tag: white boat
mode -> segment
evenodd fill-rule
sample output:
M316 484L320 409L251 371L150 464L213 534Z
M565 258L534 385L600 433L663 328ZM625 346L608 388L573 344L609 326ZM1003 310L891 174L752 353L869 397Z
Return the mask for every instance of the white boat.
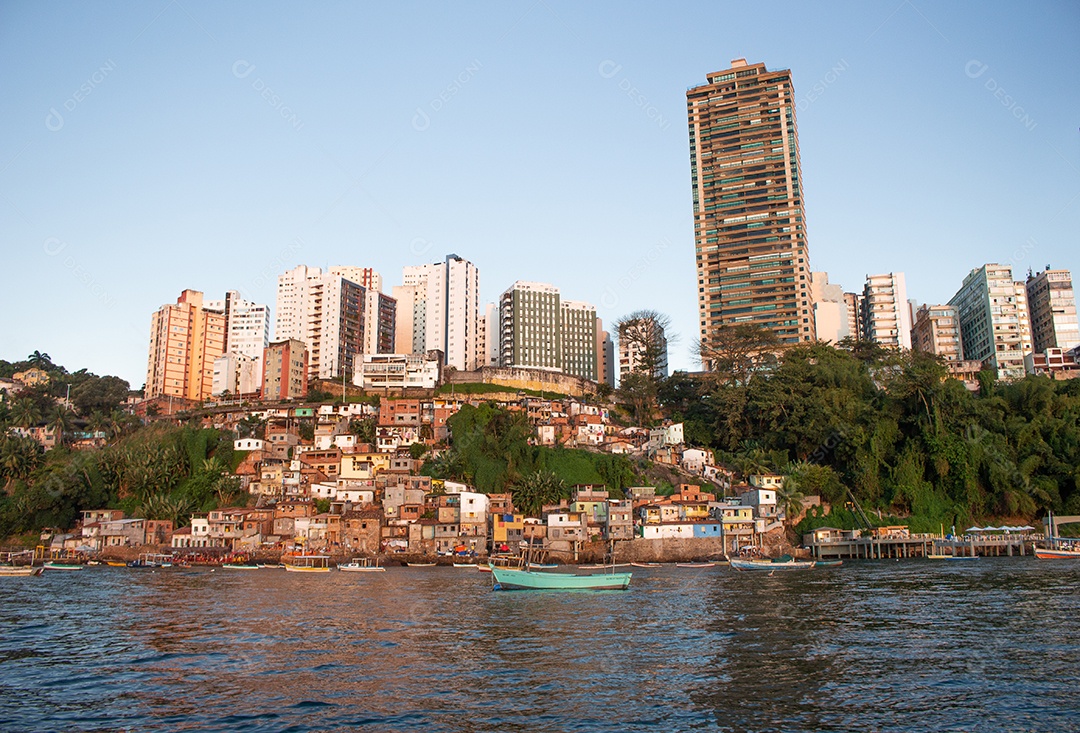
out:
M0 577L9 576L13 577L18 576L24 577L41 575L44 569L42 566L14 566L4 565L0 567Z
M676 563L676 567L681 568L711 568L716 566L716 562L703 562L701 563Z
M408 567L435 567L437 563L426 563L408 562L404 564Z
M49 561L44 563L43 567L50 570L73 571L80 571L84 567L80 564L74 563L64 563L56 561Z
M380 565L377 558L353 558L351 562L337 565L338 570L348 572L385 572L386 569Z
M807 561L791 560L783 562L775 562L767 560L746 560L734 558L730 560L730 566L736 570L745 571L768 571L770 572L778 570L808 570L813 569L815 565L814 561Z
M330 571L328 555L293 555L282 558L285 570L289 572L322 573Z
M1035 556L1039 559L1057 559L1080 558L1080 549L1052 548L1035 547Z
M663 565L661 563L651 562L632 562L629 564L633 567L642 568L651 568L660 567Z
M222 569L241 570L256 570L260 569L258 565L253 565L237 563L226 563L222 565Z

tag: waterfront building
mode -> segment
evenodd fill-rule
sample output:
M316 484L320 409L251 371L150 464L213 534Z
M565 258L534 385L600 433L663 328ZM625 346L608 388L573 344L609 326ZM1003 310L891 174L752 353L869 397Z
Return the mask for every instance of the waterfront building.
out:
M1080 329L1071 274L1067 269L1047 269L1033 275L1029 272L1025 286L1030 317L1033 350L1041 353L1054 348L1066 351L1080 345Z
M188 289L182 292L176 303L163 306L152 315L145 398L173 397L199 402L210 398L213 393L214 361L224 353L226 321L224 312L203 307L203 292Z
M412 308L410 329L412 337L412 346L408 353L424 353L437 350L444 354L445 365L464 371L475 370L478 360L476 349L477 343L478 322L480 315L478 270L474 264L454 254L450 254L441 262L403 268L403 288L398 292L411 301ZM399 342L398 350L404 353L403 344Z
M264 370L262 390L262 400L273 401L302 398L307 395L309 366L307 349L304 342L294 339L288 339L269 343L264 353Z
M631 320L624 320L618 324L618 357L620 382L629 374L642 371L644 367L643 360L648 356L655 359L652 376L659 378L668 376L667 338L663 327L655 318L645 317Z
M962 352L966 359L979 360L986 368L995 370L999 379L1021 379L1025 373L1024 355L1032 351L1031 334L1025 284L1013 281L1011 265L987 264L980 268L972 270L964 280L961 287L948 303L956 309L960 324Z
M826 272L811 272L811 297L813 309L815 332L818 339L827 343L835 344L848 337L854 337L858 335L849 331L850 323L845 294L841 285L830 283Z
M783 343L811 341L815 338L809 275L809 263L796 118L796 104L790 70L768 71L763 63L750 64L744 59L735 59L730 68L707 75L707 83L690 89L687 93L700 337L706 348L721 326L748 322L772 330Z
M904 349L911 349L911 312L907 297L904 273L898 272L867 276L861 301L861 312L862 340L874 342L883 346Z

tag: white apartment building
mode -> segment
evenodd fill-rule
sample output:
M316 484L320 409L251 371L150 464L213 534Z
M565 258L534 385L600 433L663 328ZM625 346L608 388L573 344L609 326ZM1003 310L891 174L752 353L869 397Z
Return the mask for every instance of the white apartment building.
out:
M393 299L378 292L369 297L368 289L345 275L300 265L278 277L277 306L278 317L275 332L275 341L295 339L304 343L308 349L309 378L337 379L354 373L357 357L371 348L393 349L395 311ZM367 282L381 284L381 277L367 268L331 267Z
M405 295L411 287L412 321L407 327L413 337L410 353L424 353L435 350L443 352L446 365L468 371L476 368L478 322L480 315L478 270L472 263L451 253L444 262L403 267L403 287L393 289ZM408 309L404 309L404 318L408 317ZM398 342L398 350L402 350L403 343Z
M899 272L867 276L861 301L861 315L862 339L890 347L905 349L911 349L911 331L912 327L911 312L907 297L904 273Z
M841 286L829 283L828 274L824 272L811 272L811 297L816 334L818 339L827 343L837 343L849 336L856 337L857 335L849 331L850 322L845 294Z

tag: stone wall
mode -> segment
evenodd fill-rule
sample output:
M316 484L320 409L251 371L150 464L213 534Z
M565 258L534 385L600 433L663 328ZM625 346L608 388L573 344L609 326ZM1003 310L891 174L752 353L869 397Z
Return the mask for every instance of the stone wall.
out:
M499 385L515 389L526 389L536 391L548 391L570 396L579 397L594 391L595 383L570 375L540 369L518 368L485 367L475 371L449 371L444 374L444 383L458 384L471 383L479 383Z

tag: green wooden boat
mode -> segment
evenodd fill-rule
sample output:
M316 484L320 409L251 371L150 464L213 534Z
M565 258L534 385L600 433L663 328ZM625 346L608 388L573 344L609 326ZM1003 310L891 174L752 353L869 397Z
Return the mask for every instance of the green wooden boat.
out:
M629 586L632 573L628 572L595 573L582 575L496 567L492 566L493 588L497 590L626 590Z

